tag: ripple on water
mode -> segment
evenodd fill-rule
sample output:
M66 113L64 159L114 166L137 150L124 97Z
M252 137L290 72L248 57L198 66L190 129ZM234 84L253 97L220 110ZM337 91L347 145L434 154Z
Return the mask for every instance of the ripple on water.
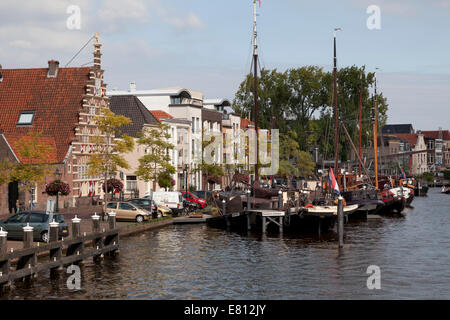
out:
M250 299L450 299L450 234L447 229L450 224L450 196L440 194L438 190L431 189L428 197L414 199L414 209L407 209L405 216L345 225L346 247L340 252L336 248L335 234L322 240L286 234L282 240L276 236L269 236L263 240L259 234L242 235L209 228L203 225L170 227L121 240L121 252L116 260L106 260L99 265L87 260L82 269L82 290L72 292L65 287L66 275L57 280L48 281L48 274L42 273L32 288L25 288L19 285L1 299ZM367 267L374 264L381 268L382 290L367 290Z

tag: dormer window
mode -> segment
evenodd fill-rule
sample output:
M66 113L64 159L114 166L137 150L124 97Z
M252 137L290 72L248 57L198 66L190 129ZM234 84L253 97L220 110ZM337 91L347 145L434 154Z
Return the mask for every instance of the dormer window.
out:
M18 120L17 125L32 125L32 124L34 117L34 111L23 111L25 112L21 112Z
M181 104L182 100L183 99L179 96L173 96L169 99L171 99L171 104L176 105L177 105Z

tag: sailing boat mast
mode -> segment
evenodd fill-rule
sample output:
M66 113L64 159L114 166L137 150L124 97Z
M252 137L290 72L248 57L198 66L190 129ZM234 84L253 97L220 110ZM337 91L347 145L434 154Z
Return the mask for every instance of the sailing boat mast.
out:
M359 157L361 160L362 154L362 99L363 75L361 71L361 83L360 88L359 107ZM362 175L362 171L361 164L359 161L359 175Z
M334 170L336 175L338 175L338 153L339 131L338 110L338 103L337 76L337 66L336 39L336 35L337 31L343 30L340 28L335 28L334 31L334 68L333 72L334 82L334 95L333 93L334 101L334 106L335 128L335 161Z
M375 95L373 100L374 102L374 114L373 123L374 143L374 154L375 168L374 166L375 174L375 185L378 190L379 185L378 184L378 150L377 131L377 127L378 123L377 118L378 118L377 109L377 97L376 76L376 72L375 74Z
M257 79L258 71L258 55L257 32L257 19L256 21L257 13L256 4L257 0L253 0L253 4L254 26L254 50L253 54L254 74L254 94L253 92L254 100L254 119L256 134L256 157L255 172L255 176L256 186L259 186L259 144L258 121L258 77Z

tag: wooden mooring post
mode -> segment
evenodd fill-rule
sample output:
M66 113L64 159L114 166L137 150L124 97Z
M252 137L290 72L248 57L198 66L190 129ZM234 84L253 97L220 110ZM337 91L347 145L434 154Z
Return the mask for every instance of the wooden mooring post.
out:
M100 231L100 223L99 219L93 218L93 233L81 235L80 228L81 219L75 217L72 221L72 238L64 240L58 241L59 235L59 223L52 221L49 225L49 243L33 245L33 228L28 225L24 228L23 249L15 250L8 250L7 232L0 228L0 294L4 288L8 288L14 280L30 280L40 272L50 270L50 277L57 275L60 270L65 266L80 263L88 257L94 257L95 261L104 254L111 255L115 255L119 249L119 231L116 227L116 222L115 215L110 214L109 229ZM49 256L49 260L42 260L38 262L37 258L39 254L45 254L46 252ZM85 248L85 243L92 243L94 248Z
M59 223L55 222L55 220L53 220L49 225L50 230L49 235L49 242L52 243L57 242L59 237ZM57 247L55 248L50 250L50 260L51 262L55 262L60 260L62 256L62 251L61 247ZM59 265L52 268L50 268L50 277L53 278L57 278L59 275L59 271L62 271L63 267L62 265Z
M281 210L283 203L283 192L280 190L279 189L278 196L278 209Z
M338 208L337 212L338 218L338 236L339 248L342 248L344 245L344 214L343 197L341 196L339 196L338 201Z
M249 189L248 188L246 192L247 196L247 210L246 214L247 224L247 230L251 230L251 219L250 212L249 212L251 209L251 190Z

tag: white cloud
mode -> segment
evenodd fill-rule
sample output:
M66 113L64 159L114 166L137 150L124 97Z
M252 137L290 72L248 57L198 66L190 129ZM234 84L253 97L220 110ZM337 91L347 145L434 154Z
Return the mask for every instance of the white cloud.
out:
M195 13L191 12L184 14L180 14L179 11L172 8L167 9L162 6L159 0L150 0L151 6L158 16L163 22L172 26L179 30L196 29L202 28L205 26L200 19Z
M104 0L98 11L100 26L108 32L117 32L125 30L129 24L134 24L138 23L141 24L148 23L150 19L148 4L144 1L138 0Z

